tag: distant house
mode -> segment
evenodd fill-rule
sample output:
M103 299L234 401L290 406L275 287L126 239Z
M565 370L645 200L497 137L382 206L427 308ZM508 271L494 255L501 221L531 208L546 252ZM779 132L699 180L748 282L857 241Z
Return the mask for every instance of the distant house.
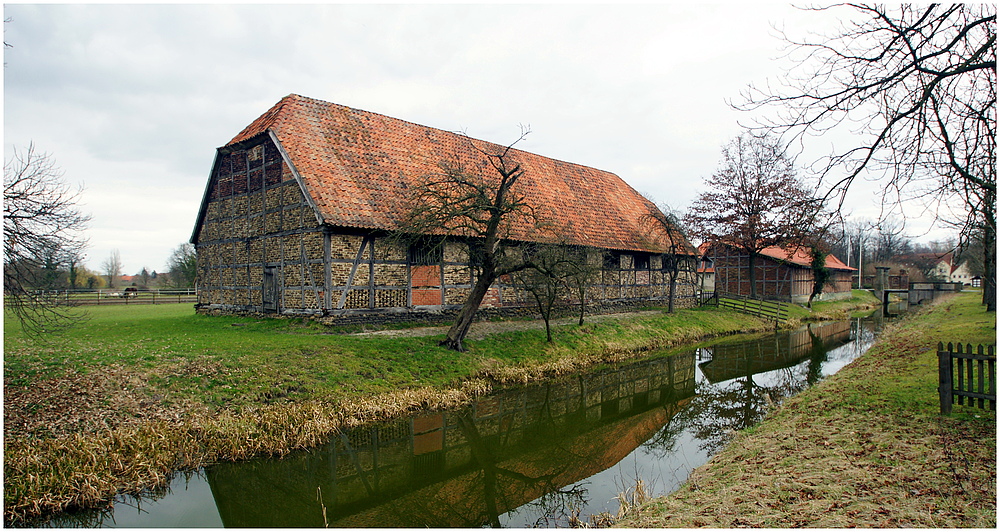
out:
M698 289L703 293L713 293L715 290L715 272L713 260L707 254L709 247L708 243L703 243L698 247L699 259L697 271Z
M761 251L755 262L756 293L760 298L801 303L807 302L813 287L813 273L811 267L811 259L808 249L801 247L786 247L772 246ZM737 247L719 243L705 245L705 256L709 257L713 264L716 291L748 296L752 293L750 287L749 252ZM851 297L851 278L856 269L847 266L831 253L826 259L826 267L832 271L831 280L817 300L845 299Z
M475 239L451 235L443 248L414 244L408 247L391 237L412 208L406 196L427 176L439 174L443 163L461 164L466 169L483 168L483 157L465 136L315 99L290 94L281 100L217 151L191 240L198 254L199 312L244 312L312 315L337 320L382 320L417 312L440 312L461 307L474 282ZM524 224L512 226L507 238L517 243L558 243L576 248L581 258L599 269L588 296L593 306L618 307L665 299L669 291L663 250L675 249L688 265L678 284L683 295L693 295L696 251L678 231L654 228L647 218L657 208L615 174L514 149L509 154L526 172L517 185L539 218L550 224L546 234ZM494 284L483 303L484 308L526 307L530 297L505 278ZM475 140L490 149L503 147Z
M928 280L933 280L943 282L961 283L965 285L971 285L976 277L970 270L967 262L956 262L954 252L935 253L916 253L896 256L889 260L894 263L909 265L920 270L927 276Z

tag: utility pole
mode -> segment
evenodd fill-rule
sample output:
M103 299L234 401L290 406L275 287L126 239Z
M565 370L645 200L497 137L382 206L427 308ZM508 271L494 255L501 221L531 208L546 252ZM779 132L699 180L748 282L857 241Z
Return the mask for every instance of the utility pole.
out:
M859 239L859 258L858 262L859 266L858 269L859 273L858 274L858 289L862 289L863 275L863 246L862 247L860 237Z

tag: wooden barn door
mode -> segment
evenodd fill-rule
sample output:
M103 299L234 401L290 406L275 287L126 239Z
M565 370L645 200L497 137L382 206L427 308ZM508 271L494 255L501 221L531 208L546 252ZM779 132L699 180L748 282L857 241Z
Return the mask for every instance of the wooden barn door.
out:
M264 269L262 292L263 312L277 313L279 309L279 292L275 267L269 266Z

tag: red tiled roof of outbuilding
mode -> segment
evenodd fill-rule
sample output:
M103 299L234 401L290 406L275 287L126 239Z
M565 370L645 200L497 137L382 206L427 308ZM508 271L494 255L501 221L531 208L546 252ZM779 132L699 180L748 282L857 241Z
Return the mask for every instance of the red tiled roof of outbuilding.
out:
M386 116L292 94L284 98L235 136L227 146L243 142L271 130L300 176L323 221L331 225L372 229L395 230L408 210L407 194L423 177L440 172L441 162L457 162L467 169L478 167L485 159L474 146L491 151L501 146ZM526 171L517 185L540 219L554 224L550 232L544 236L527 223L515 224L510 238L529 241L554 241L612 249L659 252L667 250L656 242L666 242L664 233L653 239L648 235L652 224L642 222L656 207L613 173L512 149L510 154ZM695 251L682 236L672 231L668 238L682 242L681 250L694 255ZM491 168L482 175L492 177Z
M809 250L804 247L796 247L790 252L788 248L777 246L772 246L762 250L759 254L805 267L811 267L812 261ZM849 267L832 254L828 254L825 261L826 268L837 270L852 271L856 271L856 268Z

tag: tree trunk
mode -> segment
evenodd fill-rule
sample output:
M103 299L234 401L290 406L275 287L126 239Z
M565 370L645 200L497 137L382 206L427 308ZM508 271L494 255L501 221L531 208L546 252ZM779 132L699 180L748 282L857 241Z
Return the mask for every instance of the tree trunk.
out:
M983 302L988 312L996 312L996 256L995 258L996 247L995 240L996 236L995 227L987 223L986 225L983 244L984 256L983 268L984 272L983 280L982 284L983 288Z
M669 276L669 285L668 308L668 313L674 313L675 309L675 290L676 284L677 272L672 272Z
M750 295L751 298L757 298L756 275L756 262L757 254L754 250L749 251L748 266L749 271Z
M476 314L489 288L497 277L490 275L482 275L477 280L472 291L462 307L454 325L449 330L446 339L442 340L439 345L444 346L455 351L464 352L463 342L470 328Z

